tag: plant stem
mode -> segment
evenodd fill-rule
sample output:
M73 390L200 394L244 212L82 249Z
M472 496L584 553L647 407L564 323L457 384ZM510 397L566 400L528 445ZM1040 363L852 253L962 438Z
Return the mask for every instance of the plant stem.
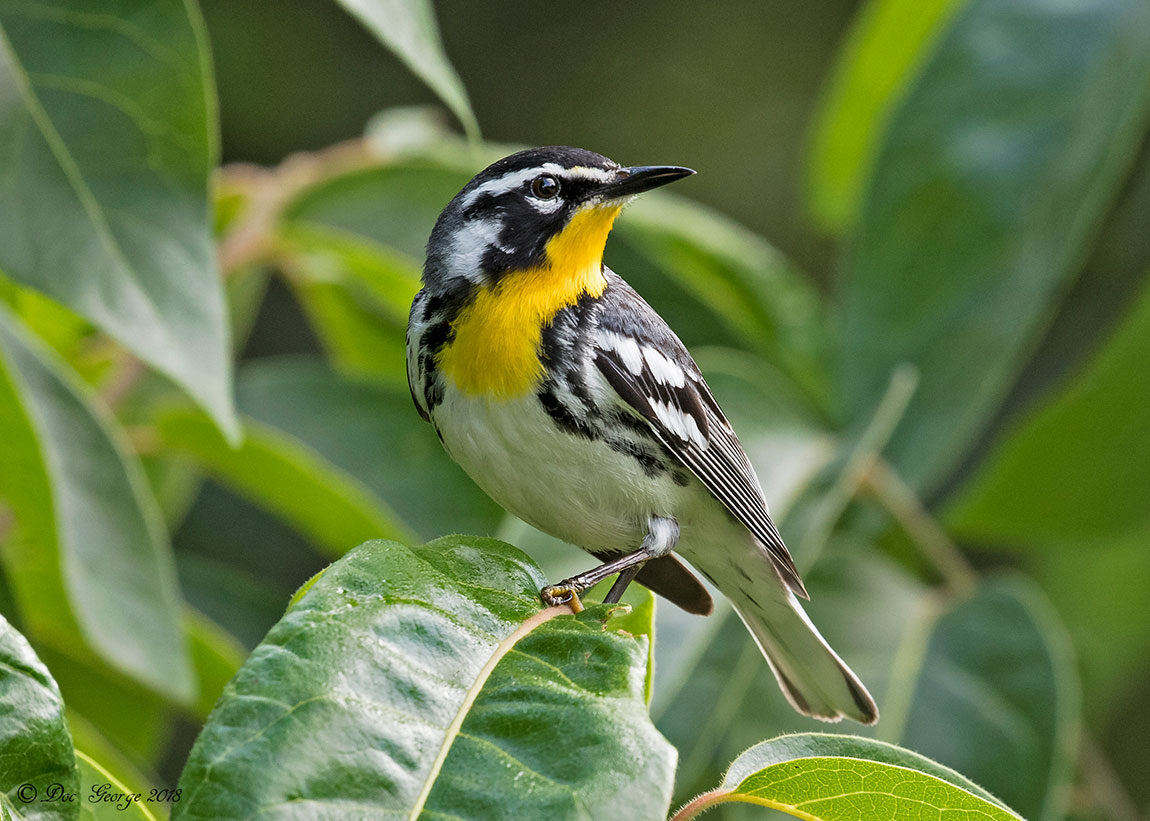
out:
M1114 771L1112 766L1090 733L1083 731L1079 740L1079 756L1078 767L1080 775L1097 808L1102 810L1104 816L1112 821L1139 821L1140 815L1135 803Z
M863 487L890 513L916 545L921 553L935 568L954 592L964 594L973 590L978 575L943 528L924 506L913 489L907 485L890 465L882 459L875 459L863 477Z
M711 808L722 802L725 797L730 791L726 789L719 788L700 795L691 800L672 816L671 821L689 821Z
M833 485L820 501L796 553L804 571L814 564L846 508L857 495L865 477L879 458L882 450L889 441L898 423L904 414L918 383L918 372L912 365L904 364L893 370L887 390L880 401L870 422L861 435Z

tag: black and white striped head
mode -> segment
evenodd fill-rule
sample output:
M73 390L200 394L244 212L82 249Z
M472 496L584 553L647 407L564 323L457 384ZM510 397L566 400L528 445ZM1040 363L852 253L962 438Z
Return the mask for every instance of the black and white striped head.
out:
M562 233L577 215L600 209L618 209L635 195L694 173L689 169L673 166L647 166L625 167L593 151L565 146L553 146L525 150L501 159L474 177L441 213L429 240L424 286L440 293L495 281L505 273L545 265L548 242Z

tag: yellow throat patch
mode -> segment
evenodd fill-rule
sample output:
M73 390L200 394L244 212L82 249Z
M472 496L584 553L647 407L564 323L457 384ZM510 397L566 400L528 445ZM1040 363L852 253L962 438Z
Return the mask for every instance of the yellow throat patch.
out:
M582 295L601 296L607 284L601 269L605 241L622 206L601 206L578 211L565 228L547 243L545 265L507 274L493 286L481 288L453 323L454 340L439 353L438 366L464 394L504 400L521 396L536 387L544 372L539 357L543 328L562 308L575 304Z

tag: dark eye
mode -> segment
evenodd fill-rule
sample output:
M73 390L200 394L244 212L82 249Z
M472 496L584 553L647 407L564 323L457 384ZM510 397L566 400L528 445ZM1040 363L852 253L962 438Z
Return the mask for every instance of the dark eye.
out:
M560 190L560 184L558 180L551 176L544 175L533 180L531 188L533 195L540 199L551 199L557 196Z

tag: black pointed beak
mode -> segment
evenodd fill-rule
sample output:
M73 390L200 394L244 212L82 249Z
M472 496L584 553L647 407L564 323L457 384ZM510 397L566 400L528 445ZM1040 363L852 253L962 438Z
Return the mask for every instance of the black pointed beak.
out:
M632 196L667 184L696 173L693 169L675 166L635 166L620 169L616 180L606 184L595 193L606 199L615 199Z

